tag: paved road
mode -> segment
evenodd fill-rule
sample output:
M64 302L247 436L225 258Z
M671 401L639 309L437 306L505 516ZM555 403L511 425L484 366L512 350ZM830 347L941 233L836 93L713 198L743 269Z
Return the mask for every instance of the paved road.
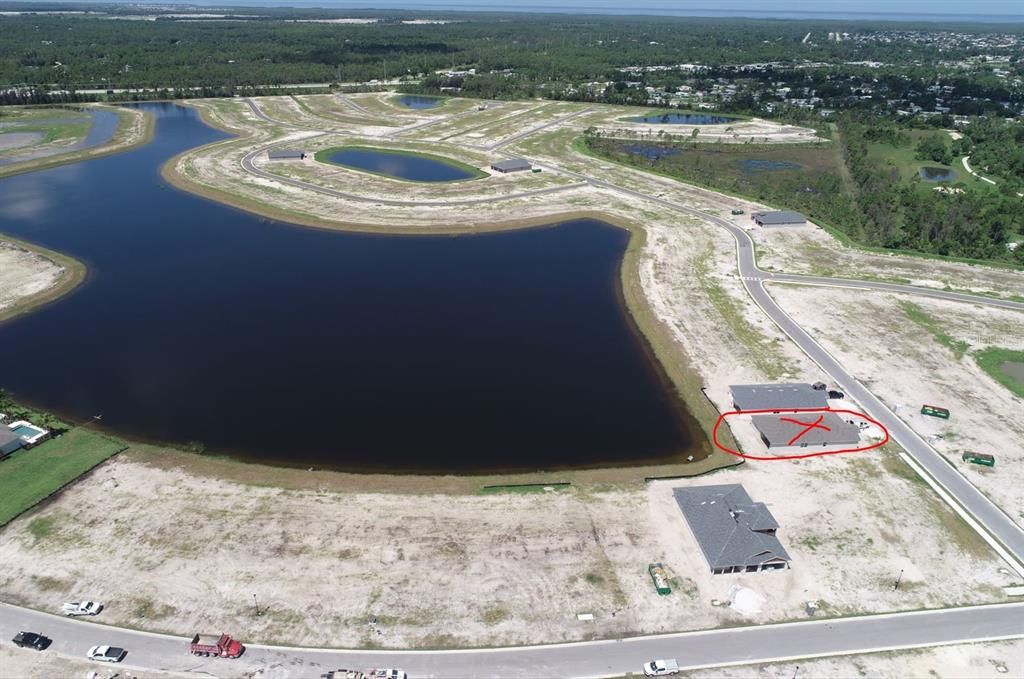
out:
M968 481L936 451L856 379L818 343L785 313L770 295L764 284L771 281L849 287L921 295L941 299L1024 310L1024 303L1014 301L891 283L766 272L757 267L753 240L746 230L728 220L676 202L552 166L539 165L571 176L590 185L647 201L717 224L731 233L737 244L739 274L748 293L763 311L868 414L887 428L891 436L955 501L954 508L965 512L980 524L980 533L1006 550L1001 554L1020 575L1024 578L1024 530ZM251 160L262 149L249 153L242 162L246 170L265 177L335 196L385 204L410 205L416 203L359 197L262 172L251 165ZM581 184L523 193L516 196L538 195L576 188ZM481 198L457 203L433 202L428 205L494 203L499 198ZM258 108L248 99L255 112Z
M21 629L44 633L55 641L49 651L80 658L94 644L120 645L129 651L124 665L135 668L174 670L216 674L229 670L235 677L247 671L262 670L265 678L316 677L327 669L396 666L409 672L411 676L462 679L469 677L596 677L638 672L643 661L655 658L675 657L683 667L720 666L937 645L950 643L1024 637L1024 603L1019 603L714 630L620 640L497 649L450 651L346 651L250 646L239 661L193 658L186 653L187 639L113 628L0 604L0 638L5 642Z
M519 140L547 129L554 126L560 125L595 110L589 107L579 111L547 123L538 127L525 130L509 138L484 148L489 151L493 151L514 143Z
M885 405L858 381L806 332L785 313L765 289L766 280L782 280L783 276L772 276L756 266L753 240L745 230L728 220L676 203L602 181L591 179L590 184L657 203L677 211L711 221L728 230L735 238L737 245L739 273L746 290L763 311L854 400L858 402L865 412L887 428L893 440L903 447L961 507L983 525L985 531L1008 551L1010 565L1024 578L1024 531L1010 517L969 482L950 464ZM841 285L876 290L907 292L956 301L1024 308L1020 303L922 288L867 281L854 282L848 280L806 276L787 276L792 280L823 285Z
M921 295L941 299L1024 310L1024 303L900 284L766 272L757 267L753 241L747 231L728 220L688 206L601 180L551 166L553 170L560 171L590 185L652 202L682 213L715 223L731 233L737 244L739 274L747 291L761 309L869 415L884 425L892 437L953 498L959 507L981 524L983 534L999 543L1006 551L1003 555L1024 578L1024 530L968 481L936 451L856 379L818 343L785 313L768 292L763 283L771 281L849 287ZM347 194L262 172L252 166L251 159L263 149L250 153L242 162L246 170L276 180L336 196L386 204L411 205L406 201L392 201L352 197ZM537 195L579 187L575 185L522 193L518 196ZM500 199L484 198L459 203L492 203ZM427 204L444 205L444 200Z

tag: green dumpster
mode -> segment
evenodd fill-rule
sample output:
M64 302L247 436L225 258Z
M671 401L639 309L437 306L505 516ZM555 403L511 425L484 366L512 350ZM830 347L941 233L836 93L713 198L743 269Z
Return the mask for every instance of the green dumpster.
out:
M968 451L964 451L962 455L962 460L975 464L991 467L994 467L995 463L995 459L993 455Z
M671 593L668 575L661 563L650 564L648 568L649 573L655 586L656 590L659 595L667 595Z
M945 419L950 419L950 411L945 408L930 405L922 405L920 412L925 415Z

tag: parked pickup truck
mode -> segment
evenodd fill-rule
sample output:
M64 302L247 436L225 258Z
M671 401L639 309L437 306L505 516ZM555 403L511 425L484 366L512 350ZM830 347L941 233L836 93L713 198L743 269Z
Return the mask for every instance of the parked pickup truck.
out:
M679 673L679 667L676 659L664 659L651 661L643 665L643 672L645 676L650 677L673 675Z
M243 644L229 635L223 633L219 635L207 635L195 634L190 643L190 653L196 656L234 658L241 656L245 648Z
M81 602L68 602L63 604L62 611L66 616L78 616L82 615L89 616L93 616L102 611L104 607L102 603L90 601L83 601Z

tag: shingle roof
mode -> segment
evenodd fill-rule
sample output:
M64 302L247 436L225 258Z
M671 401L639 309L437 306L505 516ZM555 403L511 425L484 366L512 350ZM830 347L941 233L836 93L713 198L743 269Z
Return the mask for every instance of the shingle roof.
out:
M755 531L775 529L779 526L764 503L754 503L740 484L728 484L674 489L674 496L700 546L711 569L756 566L772 560L790 560L789 555L775 536Z
M793 446L852 445L857 444L860 440L858 427L845 421L833 412L823 413L792 413L783 415L773 414L754 415L751 419L754 426L768 442L769 447ZM817 422L820 416L821 420L814 428L809 429L791 420L808 424ZM801 435L795 442L790 443L797 435ZM806 428L806 433L801 434Z
M744 411L755 410L787 410L811 408L824 408L828 406L827 395L825 391L814 390L811 385L803 383L790 383L786 384L738 385L729 386L733 401L737 408Z

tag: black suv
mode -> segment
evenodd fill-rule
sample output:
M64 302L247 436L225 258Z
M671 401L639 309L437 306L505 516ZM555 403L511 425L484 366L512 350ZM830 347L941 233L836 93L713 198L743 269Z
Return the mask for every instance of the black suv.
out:
M12 640L15 645L22 648L29 647L39 651L46 649L52 642L52 640L40 634L21 631Z

